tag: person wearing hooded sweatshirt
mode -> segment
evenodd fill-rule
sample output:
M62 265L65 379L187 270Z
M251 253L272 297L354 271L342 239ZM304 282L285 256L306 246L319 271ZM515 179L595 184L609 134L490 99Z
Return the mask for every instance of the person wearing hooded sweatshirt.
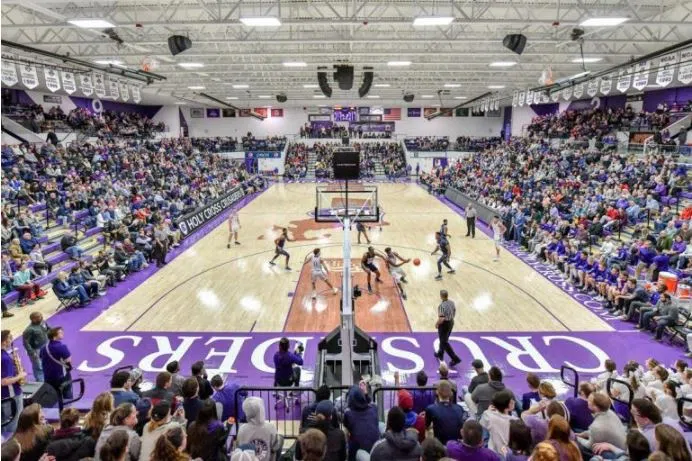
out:
M464 424L461 433L462 440L451 440L447 442L446 446L449 458L459 461L499 461L500 459L497 453L483 446L483 428L476 420L467 420Z
M76 461L86 458L93 457L95 448L95 440L82 430L77 424L80 417L79 411L73 408L65 408L60 415L60 428L54 432L51 440L46 447L46 453L61 461Z
M344 415L344 427L348 430L349 438L349 461L355 461L358 450L363 450L369 453L373 445L379 438L380 434L377 411L376 407L369 403L364 392L357 386L353 386L349 392L348 397L348 407Z
M509 431L510 421L517 418L510 414L514 411L515 401L512 392L508 390L504 390L495 394L490 407L483 414L479 422L489 433L488 447L497 453L499 453L503 447L508 446L509 440Z
M327 385L322 385L316 390L315 399L316 401L303 408L301 418L301 431L305 431L309 428L314 427L317 421L317 414L316 410L319 403L326 400L330 400L331 396L331 391ZM330 420L335 428L339 428L339 420L337 412L335 408Z
M425 417L423 414L419 414L413 411L414 399L410 392L404 389L400 389L397 395L397 406L402 409L405 415L405 421L404 425L407 430L415 430L417 433L418 441L422 443L425 438L425 433L426 429L425 424Z
M334 427L332 419L334 412L334 405L329 399L319 401L315 408L315 420L309 428L317 429L325 435L326 439L326 449L323 461L346 461L346 441L344 432L338 426ZM299 442L296 446L295 460L303 460L302 446Z
M177 427L186 428L187 422L184 416L184 411L181 406L176 410L175 415L171 419L171 402L165 400L161 400L153 406L151 410L151 420L144 426L141 440L140 461L149 461L151 455L154 451L157 441L164 433L173 428Z
M370 454L370 461L415 461L419 460L422 454L422 450L416 436L415 432L406 430L405 422L406 418L404 411L399 407L394 407L388 412L387 421L387 430L381 439L373 445Z
M495 394L505 389L506 387L502 381L503 376L501 370L497 367L494 366L489 369L489 382L487 383L478 385L473 392L471 397L477 408L477 419L479 419L484 411L488 409Z
M278 435L276 427L274 424L265 421L265 402L261 399L257 397L248 397L243 403L242 407L248 422L241 425L237 437L237 441L238 445L251 444L255 446L255 452L260 461L268 461L274 459L276 454L281 448L283 443L282 438Z

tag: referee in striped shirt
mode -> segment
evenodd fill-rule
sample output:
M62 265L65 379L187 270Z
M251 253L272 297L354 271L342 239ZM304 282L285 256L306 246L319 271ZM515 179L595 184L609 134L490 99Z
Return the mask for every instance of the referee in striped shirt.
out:
M452 367L460 363L461 359L456 354L448 341L453 328L456 310L454 302L448 299L448 292L442 289L440 292L441 303L438 307L438 318L435 326L438 330L439 348L435 355L437 359L443 361L445 351L451 359L449 366Z

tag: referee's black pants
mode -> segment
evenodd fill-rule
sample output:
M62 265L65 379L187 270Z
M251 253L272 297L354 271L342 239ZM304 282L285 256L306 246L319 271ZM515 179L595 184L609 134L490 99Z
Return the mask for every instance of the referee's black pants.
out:
M449 342L449 338L451 334L454 322L452 321L443 321L438 328L439 347L437 355L442 361L444 358L444 353L446 352L452 360L456 362L460 361L459 357L456 354L452 348Z
M468 217L466 218L467 228L467 232L466 236L472 236L472 238L475 238L475 222L476 218L474 217Z

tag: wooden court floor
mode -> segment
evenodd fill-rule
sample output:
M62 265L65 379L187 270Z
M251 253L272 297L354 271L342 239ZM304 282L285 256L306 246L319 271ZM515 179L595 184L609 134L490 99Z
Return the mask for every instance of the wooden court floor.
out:
M86 330L106 331L265 332L296 331L329 331L339 323L339 298L318 282L318 298L311 300L310 269L302 270L305 257L316 247L322 248L322 255L330 268L330 282L340 285L343 231L335 224L316 223L310 214L315 206L315 184L279 184L274 185L240 211L240 245L226 249L228 227L222 224L87 325ZM450 209L415 184L379 184L379 202L386 212L382 231L377 225L369 230L374 248L382 251L389 246L406 258L421 258L421 266L404 265L410 283L406 287L409 300L402 300L382 262L377 261L383 272L383 283L374 285L374 294L365 293L356 302L356 324L368 332L386 332L433 331L440 289L446 289L457 306L455 331L612 331L611 327L509 253L504 251L499 262L493 262L493 242L479 231L475 239L465 238L465 221ZM434 234L444 218L449 219L454 275L444 274L444 281L435 281ZM291 256L290 271L285 270L282 257L274 267L267 264L273 255L273 241L281 227L288 227L291 240L286 247ZM365 274L359 270L359 260L368 245L354 245L352 264L356 283L365 289Z

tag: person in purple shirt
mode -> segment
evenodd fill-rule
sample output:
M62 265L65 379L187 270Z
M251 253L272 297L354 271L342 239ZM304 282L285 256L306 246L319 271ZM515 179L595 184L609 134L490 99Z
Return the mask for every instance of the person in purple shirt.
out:
M500 461L499 455L490 449L483 447L483 428L477 421L469 419L465 421L460 433L462 440L449 440L446 445L448 457L458 461Z
M215 392L211 397L214 401L222 405L222 412L221 421L227 421L231 416L242 423L245 419L242 409L242 400L247 396L247 392L238 393L240 386L234 383L224 384L223 378L219 375L214 375L211 380L211 385ZM239 410L236 415L236 408ZM236 406L236 399L238 400Z
M573 431L578 433L587 430L593 421L593 416L591 411L588 406L588 398L595 389L593 384L589 382L582 382L579 386L577 397L569 397L564 403L570 414L570 425Z
M274 383L275 386L299 386L300 382L300 368L293 365L303 365L302 352L303 348L302 344L297 343L294 353L289 352L289 339L284 337L279 342L279 350L275 353L273 361L275 366Z
M11 412L11 402L5 402L5 399L13 399L16 405L17 409L16 413L10 422L2 428L4 433L14 433L16 429L19 415L23 409L23 394L19 382L26 377L26 372L19 373L15 365L12 355L8 351L12 351L12 343L13 339L10 330L2 330L1 335L1 345L2 349L1 354L1 396L3 401L2 408L3 421Z
M652 247L651 242L647 240L643 244L639 249L638 254L639 259L639 263L636 267L635 274L635 278L639 279L641 272L645 269L649 268L653 262L653 260L656 255L656 251Z
M660 272L665 272L669 270L670 257L667 254L660 250L656 250L656 255L653 259L651 267L651 282L657 282L658 278Z
M424 411L427 407L435 402L436 398L434 390L430 389L415 389L411 391L414 400L413 409L418 414ZM423 388L427 386L428 382L428 376L422 369L416 376L417 386Z
M683 240L682 236L678 234L675 237L671 249L666 251L666 253L670 257L669 266L676 267L681 254L686 250L686 244Z
M48 330L48 336L49 342L41 349L40 355L44 371L45 382L49 384L59 393L63 384L71 381L72 358L68 347L61 342L65 335L62 327L56 327ZM63 398L68 399L72 398L72 389L71 385L66 385L62 392Z

